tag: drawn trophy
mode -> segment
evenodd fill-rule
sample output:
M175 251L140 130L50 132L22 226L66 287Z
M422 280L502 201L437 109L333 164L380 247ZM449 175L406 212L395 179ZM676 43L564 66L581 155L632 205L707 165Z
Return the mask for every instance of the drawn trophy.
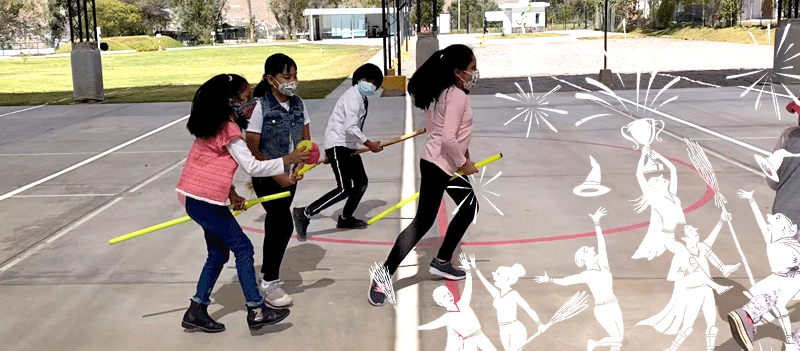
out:
M650 118L644 118L632 122L620 129L623 137L635 143L634 149L638 149L640 146L648 146L655 140L661 141L659 135L661 131L663 131L665 124L663 120L657 120ZM644 167L644 172L646 173L664 170L664 165L654 160L652 155L650 153ZM662 124L661 128L657 130L657 125L659 122Z

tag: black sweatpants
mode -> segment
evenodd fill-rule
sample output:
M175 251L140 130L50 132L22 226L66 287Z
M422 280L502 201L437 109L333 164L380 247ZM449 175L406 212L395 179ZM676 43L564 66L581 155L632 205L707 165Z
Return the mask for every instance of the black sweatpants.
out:
M324 150L333 170L337 184L337 188L327 193L306 208L306 214L312 216L317 214L334 204L343 200L347 199L342 212L342 217L351 217L356 209L366 191L368 184L368 180L361 157L360 155L352 155L356 150L338 146Z
M280 186L280 184L271 177L267 177L261 178L255 177L252 178L254 190L258 197L261 197L286 191L290 191L291 195L288 197L260 203L266 212L264 227L264 237L262 263L261 271L264 276L264 280L271 281L279 279L280 265L294 229L291 211L291 203L295 194L296 188L296 184L285 188Z
M457 246L470 224L473 220L478 208L478 203L470 183L467 177L459 177L450 181L451 176L434 164L425 160L420 160L420 171L421 175L420 194L417 212L412 222L399 235L385 263L384 263L390 274L394 274L399 265L411 250L429 230L435 222L444 192L446 191L456 204L461 206L449 225L441 246L436 257L445 261L450 261Z

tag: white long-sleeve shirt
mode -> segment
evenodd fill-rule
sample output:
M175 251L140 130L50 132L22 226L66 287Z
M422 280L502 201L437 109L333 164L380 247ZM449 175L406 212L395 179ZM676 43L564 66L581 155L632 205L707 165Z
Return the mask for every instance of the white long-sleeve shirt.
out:
M369 140L362 131L367 112L365 100L358 91L357 86L352 86L339 98L329 118L328 124L326 128L324 145L325 149L332 148L338 146L356 149L362 144Z

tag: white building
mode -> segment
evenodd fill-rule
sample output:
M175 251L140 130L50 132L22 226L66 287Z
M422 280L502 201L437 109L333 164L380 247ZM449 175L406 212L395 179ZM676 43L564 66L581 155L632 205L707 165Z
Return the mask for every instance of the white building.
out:
M382 8L323 8L321 9L305 9L303 14L308 22L309 34L309 40L314 41L326 39L337 39L370 38L382 37ZM395 26L390 26L393 28L387 28L392 36L396 31ZM392 16L394 12L394 8L387 12L387 17Z
M485 20L489 22L503 22L503 34L510 34L514 32L519 32L523 33L531 31L539 31L544 29L545 25L545 10L550 4L546 2L530 2L527 0L520 0L519 2L513 3L507 3L500 5L501 11L490 11L485 13Z

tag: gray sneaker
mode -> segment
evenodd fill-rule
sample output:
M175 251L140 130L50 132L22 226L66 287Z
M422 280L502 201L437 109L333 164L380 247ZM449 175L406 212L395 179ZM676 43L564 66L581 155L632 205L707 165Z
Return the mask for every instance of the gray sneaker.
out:
M734 339L743 350L751 351L753 348L753 341L756 330L756 328L752 320L744 310L740 308L733 311L728 314L727 317L731 330Z
M307 241L307 228L310 223L310 218L305 215L305 207L298 207L293 209L292 216L294 221L295 229L298 235L298 240L302 242Z
M432 274L451 280L462 280L466 278L466 274L463 270L459 269L454 265L449 262L440 263L438 259L434 258L431 262L429 272Z
M293 305L293 300L290 295L285 292L280 285L281 284L280 280L276 281L269 282L262 280L262 281L259 287L264 298L266 303L271 306L277 308L284 308Z

